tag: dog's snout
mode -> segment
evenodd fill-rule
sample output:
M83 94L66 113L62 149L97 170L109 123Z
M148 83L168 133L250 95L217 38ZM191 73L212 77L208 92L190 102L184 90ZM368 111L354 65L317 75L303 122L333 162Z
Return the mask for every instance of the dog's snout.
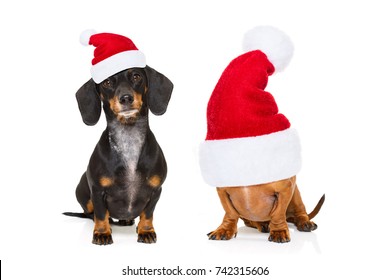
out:
M126 94L122 96L121 96L119 100L120 104L124 105L129 104L131 104L132 103L134 99L133 98L130 94Z

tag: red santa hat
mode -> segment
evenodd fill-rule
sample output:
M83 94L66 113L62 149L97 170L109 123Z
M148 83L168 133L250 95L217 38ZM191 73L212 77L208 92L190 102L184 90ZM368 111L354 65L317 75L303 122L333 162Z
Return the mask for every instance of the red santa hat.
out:
M297 174L301 168L300 143L296 130L290 127L290 122L284 115L278 112L278 108L273 96L265 90L270 75L285 68L291 59L293 52L293 45L288 36L276 28L267 26L261 26L253 29L246 33L243 46L246 52L233 60L223 72L210 98L207 109L207 133L206 140L201 144L199 153L200 165L203 178L209 185L217 187L240 186L246 186L267 183L291 177Z
M129 68L136 67L144 68L146 65L146 60L144 55L135 45L130 39L121 35L109 33L97 33L93 30L86 30L80 34L80 41L84 46L92 45L96 48L94 52L94 57L92 61L91 74L95 83L100 83L109 77L119 72Z

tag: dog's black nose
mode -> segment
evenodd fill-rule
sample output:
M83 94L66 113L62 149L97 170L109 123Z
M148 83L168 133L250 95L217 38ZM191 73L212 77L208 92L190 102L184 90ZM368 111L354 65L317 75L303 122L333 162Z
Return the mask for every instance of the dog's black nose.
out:
M119 100L119 102L123 105L127 104L131 104L133 101L133 97L131 95L127 94L122 96L121 96Z

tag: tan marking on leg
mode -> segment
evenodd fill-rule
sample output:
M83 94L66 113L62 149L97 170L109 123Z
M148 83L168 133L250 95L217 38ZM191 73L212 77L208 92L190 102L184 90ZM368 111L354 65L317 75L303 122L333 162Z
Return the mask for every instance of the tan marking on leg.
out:
M111 228L109 222L109 212L106 210L105 216L103 220L100 220L96 218L96 214L94 219L95 223L92 242L93 244L102 245L108 245L113 243L111 232Z
M154 230L153 223L153 216L149 218L146 218L146 216L144 212L142 212L140 216L140 220L138 226L138 231L142 230L143 231L147 231Z
M140 220L137 227L138 241L138 242L145 243L154 243L157 241L157 237L153 226L153 216L147 218L145 213L143 211L140 216Z
M107 234L111 234L111 228L109 222L109 213L107 210L104 219L105 220L100 220L95 217L95 222L94 233Z

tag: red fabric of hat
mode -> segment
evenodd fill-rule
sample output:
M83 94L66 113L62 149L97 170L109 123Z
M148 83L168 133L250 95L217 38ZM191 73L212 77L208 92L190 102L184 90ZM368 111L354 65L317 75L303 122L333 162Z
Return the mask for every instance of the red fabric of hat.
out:
M130 68L137 67L144 68L146 65L146 60L144 55L135 45L132 40L124 36L111 33L97 33L93 30L86 30L80 34L80 41L84 46L92 45L96 47L94 51L94 57L92 60L91 74L93 79L96 83L100 83L109 77L119 72Z
M278 108L273 96L268 92L264 90L268 82L268 76L274 72L274 67L269 61L264 53L259 50L255 50L244 54L238 57L231 62L224 71L219 80L210 98L207 112L208 128L206 140L212 140L254 136L258 136L286 129L290 127L290 123L286 117L278 112Z
M293 46L289 38L281 31L272 27L257 27L246 34L244 42L246 52L231 61L222 74L211 95L207 109L207 131L206 140L200 145L199 158L202 175L205 181L211 186L222 187L248 186L261 184L289 178L297 174L301 168L300 143L296 130L290 127L290 122L283 114L279 113L278 107L272 94L265 91L268 81L268 77L276 71L281 71L290 61L293 51Z

